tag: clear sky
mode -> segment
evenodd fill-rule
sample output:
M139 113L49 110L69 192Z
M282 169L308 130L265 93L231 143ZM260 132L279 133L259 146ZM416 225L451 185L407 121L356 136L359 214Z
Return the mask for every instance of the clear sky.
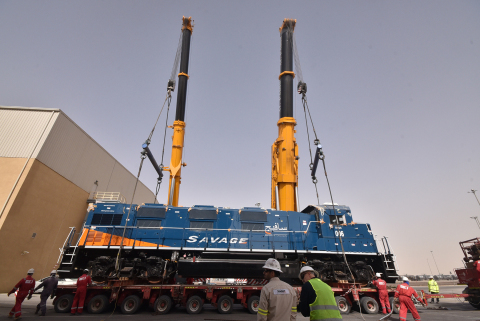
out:
M34 107L59 108L135 175L138 170L141 145L148 136L165 98L167 82L173 66L183 15L192 17L195 22L191 48L186 118L185 161L189 165L182 170L180 203L185 206L200 204L235 207L253 206L259 201L263 207L270 208L270 148L276 138L279 102L280 40L278 29L285 17L297 19L295 34L304 79L308 85L307 96L318 135L324 147L327 168L335 203L351 206L354 221L370 223L375 234L388 237L398 258L400 273L420 274L438 273L430 251L434 254L439 271L445 274L462 265L458 242L480 235L480 231L471 216L480 215L480 207L469 189L480 189L480 151L478 147L480 110L480 1L62 1L0 1L0 105ZM315 191L309 175L309 154L300 96L296 94L295 109L300 156L299 189L301 207L316 203ZM160 161L165 118L163 114L150 146L155 156ZM155 190L156 176L150 164L146 163L140 180ZM326 179L319 174L320 203L329 201ZM160 190L160 202L166 202L168 183L166 178ZM170 129L167 133L167 151L164 162L168 167L171 144ZM169 123L174 117L175 93Z

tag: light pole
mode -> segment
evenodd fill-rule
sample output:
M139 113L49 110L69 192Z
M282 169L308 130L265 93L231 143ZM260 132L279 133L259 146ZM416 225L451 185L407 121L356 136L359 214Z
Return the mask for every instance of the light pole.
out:
M428 257L427 259L427 263L429 267L429 269L431 273L432 277L433 275L433 273L429 264Z
M440 274L438 267L438 266L434 257L433 252L434 251L430 251L434 260L439 276Z
M470 189L472 190L467 193L472 193L475 197L479 205L480 205L480 202L477 196L476 197L476 192L477 190Z
M478 219L478 216L473 216L475 217L469 217L475 220L477 224L477 225L480 229L480 223Z
M475 197L477 201L477 202L480 206L480 202L477 196L476 197L476 192L477 190L472 189L467 193L472 193ZM475 217L469 217L475 220L477 224L477 225L480 229L480 223L478 219L478 216L473 216Z

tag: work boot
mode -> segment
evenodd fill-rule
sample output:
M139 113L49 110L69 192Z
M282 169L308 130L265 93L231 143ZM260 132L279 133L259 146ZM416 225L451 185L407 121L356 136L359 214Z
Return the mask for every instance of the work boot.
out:
M42 313L38 316L45 316L45 313Z
M41 307L37 306L34 314L38 314L38 313L40 309L40 308Z
M435 301L432 297L430 304L431 302L432 304L436 302Z
M437 303L439 303L439 299L437 297Z

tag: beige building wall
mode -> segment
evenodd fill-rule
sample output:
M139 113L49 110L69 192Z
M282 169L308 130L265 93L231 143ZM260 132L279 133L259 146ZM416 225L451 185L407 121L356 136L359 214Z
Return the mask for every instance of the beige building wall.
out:
M39 279L47 275L55 266L62 246L71 226L81 227L86 210L86 203L89 193L64 178L37 160L31 159L19 185L17 192L2 218L3 223L0 232L0 256L2 260L0 267L0 292L8 292L15 284L19 280L26 275L26 271L30 268L35 268L34 278ZM10 159L0 158L0 168L7 173L9 167L15 171L24 163L25 159ZM2 180L0 184L0 191L9 183Z
M38 280L48 275L55 266L64 242L72 226L79 231L86 214L87 201L94 182L98 180L98 191L119 192L127 198L127 202L131 202L136 177L126 169L68 117L61 110L0 106L0 273L0 293L7 292L24 276L29 268L35 268L34 278ZM140 181L133 199L134 203L153 202L154 194Z

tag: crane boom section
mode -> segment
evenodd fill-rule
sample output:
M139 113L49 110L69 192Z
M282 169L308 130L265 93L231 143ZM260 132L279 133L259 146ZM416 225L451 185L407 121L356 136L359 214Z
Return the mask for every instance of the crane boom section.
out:
M189 78L188 71L190 44L190 40L193 29L191 17L187 18L183 17L182 36L182 48L180 64L177 100L176 113L175 120L173 126L172 150L170 166L166 170L170 172L168 202L169 205L178 206L181 178L181 167L187 165L182 162L185 131L185 109L186 101L187 83Z
M279 131L278 137L272 147L272 208L284 211L297 211L297 197L296 190L298 182L298 149L294 135L295 131L296 122L293 116L293 80L295 76L293 69L293 31L297 20L285 19L280 29L281 39L281 51L280 86L281 90L280 97L280 119L277 124Z

